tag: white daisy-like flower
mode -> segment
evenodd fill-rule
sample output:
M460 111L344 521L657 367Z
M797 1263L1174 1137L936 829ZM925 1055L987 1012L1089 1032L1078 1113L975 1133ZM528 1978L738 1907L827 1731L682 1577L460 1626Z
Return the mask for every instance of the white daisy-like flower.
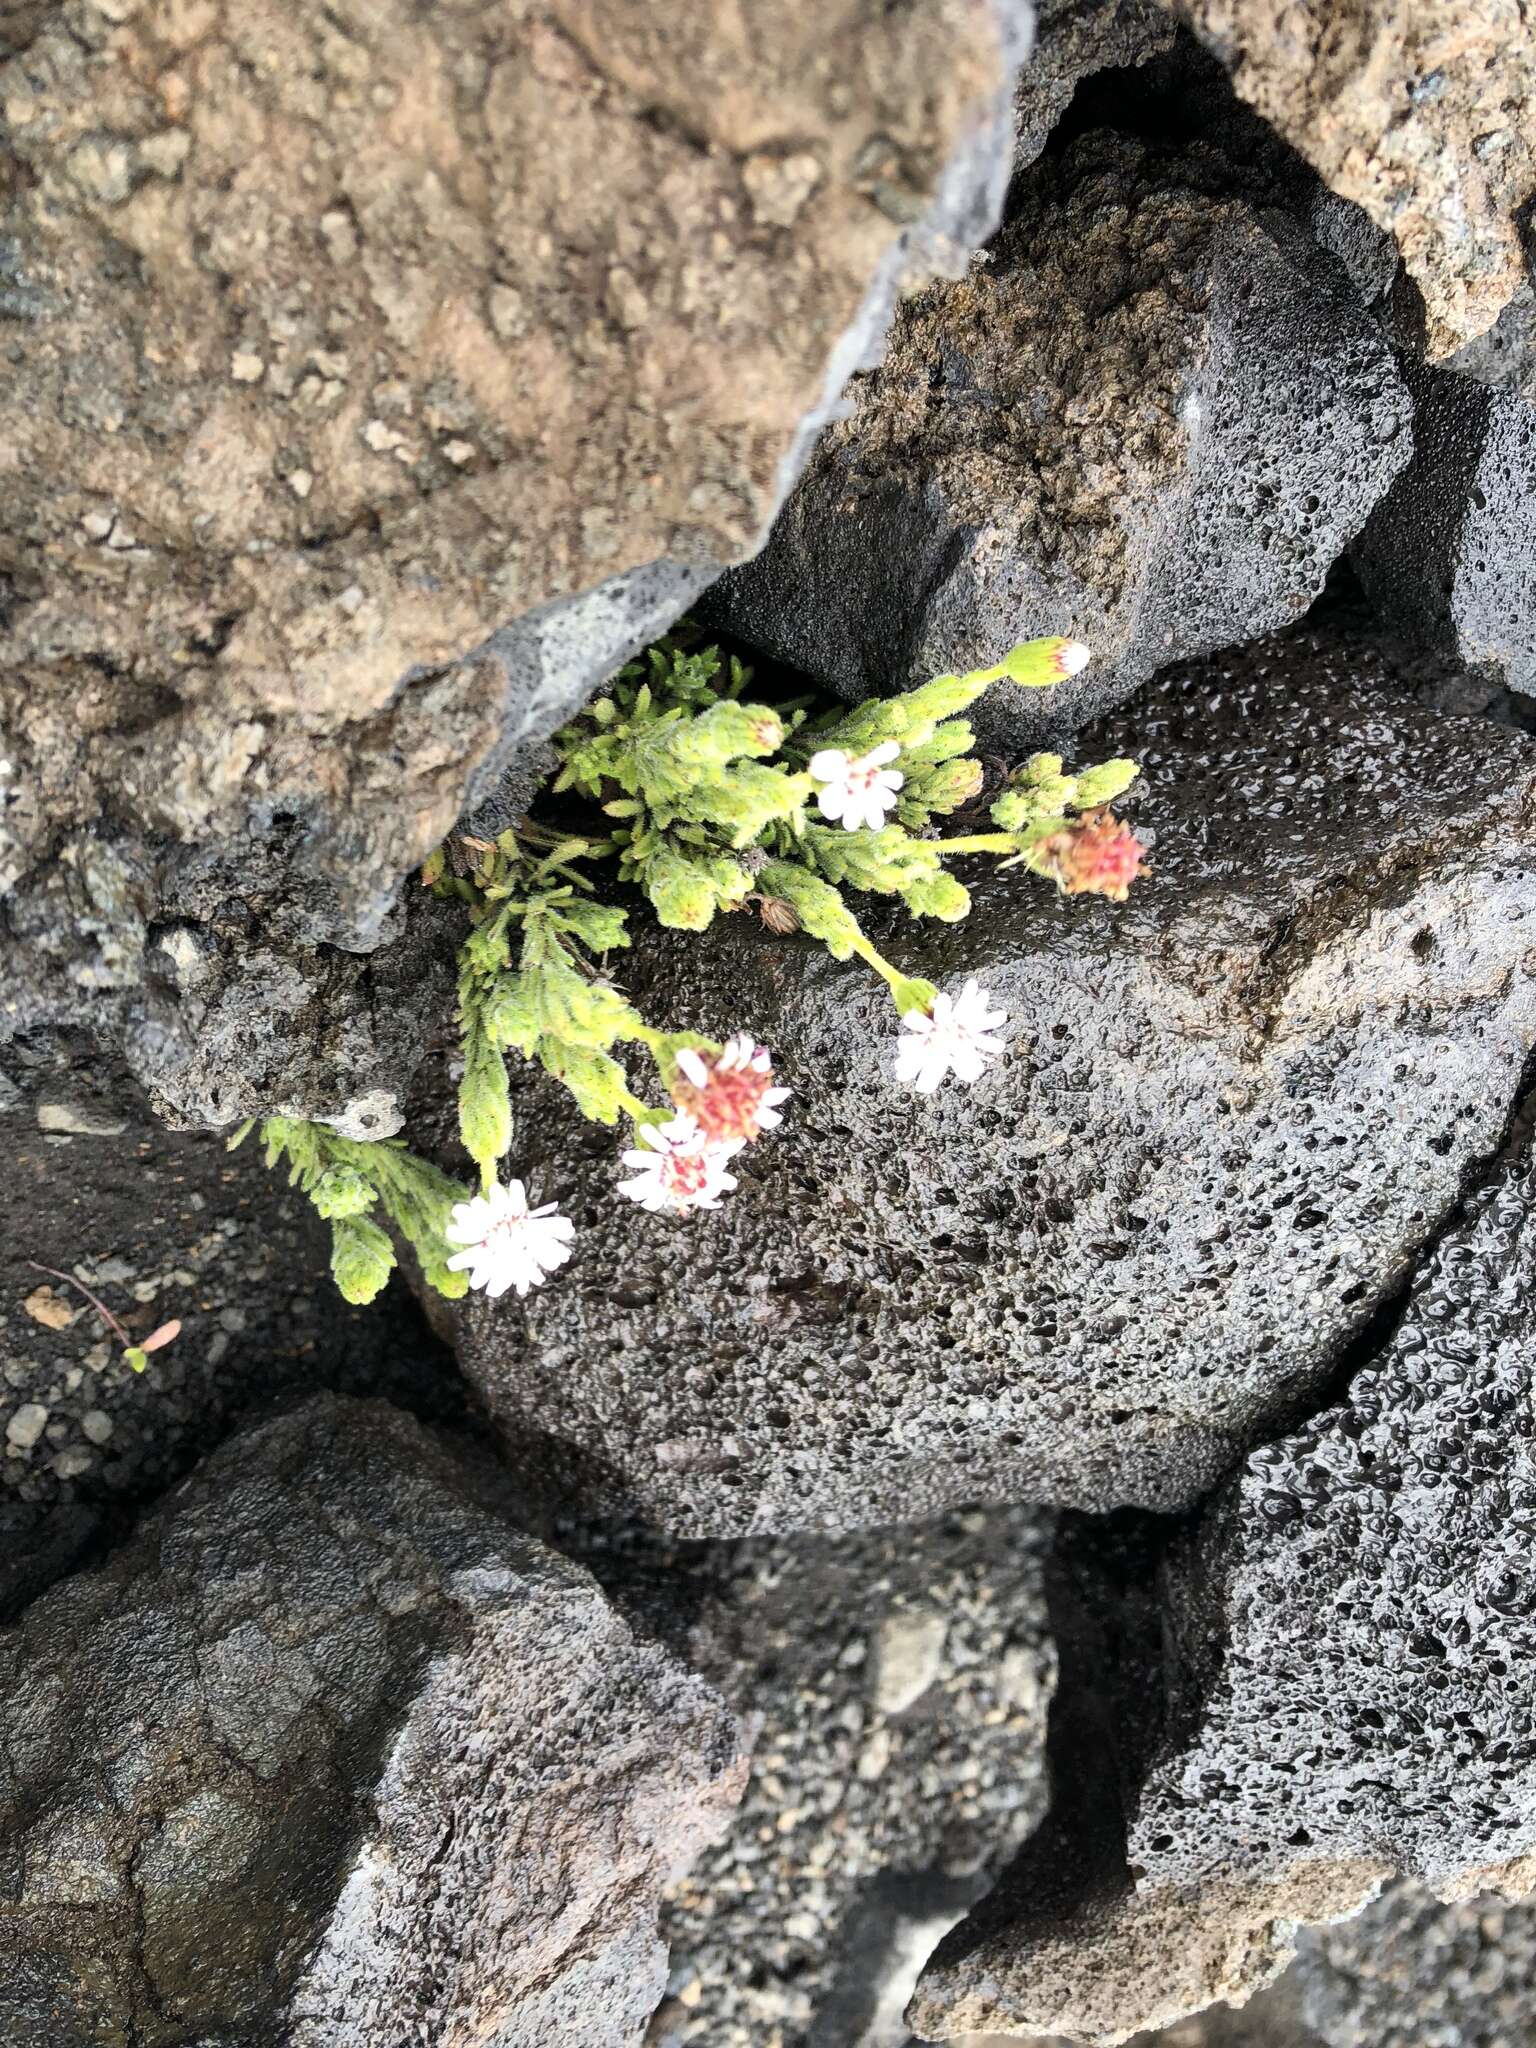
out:
M710 1056L688 1047L677 1054L678 1078L672 1091L677 1108L695 1118L706 1139L714 1142L749 1141L781 1124L782 1117L777 1105L790 1097L789 1088L775 1085L770 1054L747 1032L738 1032L729 1038L718 1054Z
M887 740L862 756L851 756L842 749L823 749L811 757L807 771L821 786L816 795L821 815L831 822L841 821L845 830L878 829L886 822L886 814L895 807L905 776L888 765L900 755L899 743Z
M465 1247L446 1261L450 1270L468 1271L471 1289L483 1289L493 1299L513 1287L522 1298L570 1258L574 1224L559 1214L555 1202L531 1209L523 1181L515 1179L505 1185L497 1184L489 1193L454 1206L445 1233L449 1241Z
M1001 1040L994 1035L1007 1020L1007 1011L992 1009L990 996L974 978L968 979L957 998L940 991L935 997L931 1012L910 1011L901 1019L906 1035L899 1041L896 1069L897 1079L924 1093L932 1093L951 1071L963 1083L975 1082L987 1065L1006 1050Z
M662 1124L644 1124L638 1132L639 1144L623 1153L623 1164L636 1170L634 1179L619 1183L619 1192L649 1210L680 1212L718 1207L722 1194L736 1188L736 1178L727 1171L728 1163L741 1148L741 1141L711 1142L693 1116L685 1112Z

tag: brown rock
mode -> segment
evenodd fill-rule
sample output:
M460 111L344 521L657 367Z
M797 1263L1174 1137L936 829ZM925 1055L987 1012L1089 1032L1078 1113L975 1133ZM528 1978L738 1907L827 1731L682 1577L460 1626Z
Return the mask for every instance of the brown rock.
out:
M1446 356L1493 325L1518 284L1522 263L1517 215L1536 191L1536 37L1522 0L1294 0L1167 0L1173 11L1225 60L1237 90L1303 154L1336 192L1357 203L1396 238L1408 270L1424 298L1430 355Z
M167 0L110 0L81 19L9 0L0 18L0 413L0 752L5 768L0 884L20 894L12 1028L59 1023L81 962L48 963L57 930L110 932L110 958L90 984L137 988L144 926L168 915L164 844L228 856L223 895L243 895L243 866L265 841L306 889L308 937L375 946L400 877L496 779L515 749L552 728L608 668L666 625L718 567L755 547L811 431L881 327L903 267L938 260L984 229L1007 161L1003 90L1023 0L927 0L894 14L873 0L649 13L609 0L520 0L496 9L187 10ZM131 873L67 904L42 901L61 861Z

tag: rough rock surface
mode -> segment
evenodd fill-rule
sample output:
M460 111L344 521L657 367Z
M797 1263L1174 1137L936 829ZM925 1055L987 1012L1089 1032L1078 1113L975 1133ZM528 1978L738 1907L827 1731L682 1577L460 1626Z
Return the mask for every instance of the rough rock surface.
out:
M1517 289L1498 321L1483 335L1450 358L1445 367L1469 378L1509 392L1536 404L1536 285L1525 280Z
M93 1074L63 1070L35 1077L35 1099L0 1115L0 1369L0 1618L71 1565L85 1547L99 1545L236 1426L279 1400L322 1386L350 1394L380 1394L426 1418L461 1426L466 1421L464 1387L398 1278L373 1310L350 1308L328 1281L329 1235L307 1203L265 1168L253 1142L231 1156L217 1136L165 1132L132 1096L92 1093ZM174 1316L183 1331L137 1375L122 1363L120 1349L79 1292L28 1266L29 1260L74 1274L94 1289L137 1339Z
M1413 460L1378 507L1353 553L1362 581L1380 609L1422 643L1454 650L1464 663L1485 668L1506 687L1536 694L1536 402L1451 372L1404 363L1414 400Z
M614 1139L568 1113L560 1090L518 1068L519 1169L579 1222L575 1255L556 1287L463 1311L458 1352L530 1479L623 1502L679 1533L856 1526L993 1498L1172 1505L1193 1499L1324 1384L1502 1136L1536 1030L1535 748L1516 733L1418 711L1371 687L1367 656L1294 637L1159 680L1127 712L1084 735L1083 758L1130 751L1146 760L1137 826L1155 837L1154 871L1123 906L1066 897L1015 871L978 879L975 914L959 925L867 920L893 960L952 989L976 974L1010 1014L1008 1055L972 1088L905 1097L890 1078L896 1026L883 985L802 940L777 941L748 919L719 920L707 938L642 930L624 978L640 1008L671 1027L756 1030L796 1092L784 1128L737 1163L742 1186L718 1212L668 1222L618 1199Z
M9 2048L218 2041L230 2048L375 2048L493 2038L513 2048L634 2043L666 1980L655 1915L666 1876L723 1825L742 1781L733 1719L709 1687L631 1631L588 1576L503 1521L498 1490L391 1409L323 1399L234 1443L202 1467L103 1570L48 1593L0 1643L0 1848L9 1875L0 1914L0 2018Z
M1301 2020L1329 2048L1512 2048L1536 2038L1536 1910L1488 1895L1446 1905L1412 1884L1394 1885L1352 1919L1303 1934L1286 1985Z
M690 1639L690 1659L744 1715L761 1717L747 1793L729 1833L703 1855L665 1908L661 1930L671 1949L672 1989L647 2038L654 2048L901 2048L907 2037L900 2016L922 1960L1040 1819L1045 1715L1054 1672L1040 1585L1047 1529L1030 1510L1008 1510L852 1539L747 1540L692 1561L706 1589Z
M1067 632L1093 647L1093 666L1048 697L1007 686L987 700L982 729L1010 743L1058 737L1124 697L1163 665L1293 623L1322 590L1329 568L1409 457L1409 402L1381 333L1362 308L1347 272L1289 215L1233 195L1242 180L1209 147L1172 148L1095 130L1016 180L1007 225L967 277L932 287L901 309L884 363L857 381L852 415L829 428L761 554L717 585L708 610L732 631L856 699L997 659L1023 633Z
M1056 122L1065 112L1082 80L1104 69L1139 66L1170 45L1177 30L1160 0L1042 0L1036 11L1035 43L1028 63L1021 69L1015 92L1016 164L1026 167L1040 155Z
M1428 347L1434 357L1448 354L1492 325L1516 288L1522 264L1521 217L1536 190L1536 36L1524 0L1481 0L1472 8L1453 0L1166 0L1227 65L1236 89L1310 161L1328 184L1393 234L1424 302Z
M44 9L10 4L0 21L0 411L0 888L13 889L17 942L5 949L6 1029L68 1024L80 1007L78 954L99 941L128 987L145 922L180 918L186 856L240 900L248 866L279 865L279 905L317 938L364 950L378 942L400 878L507 763L761 535L815 425L879 334L902 269L947 261L990 228L1007 163L1006 67L1028 28L1024 0L922 0L895 13L870 0L657 18L613 0L519 0L503 8L343 6L328 14L183 8L168 0ZM166 1082L137 1040L167 1027L129 993L97 1002L94 1021L191 1120L219 1121L198 1089ZM279 1006L289 967L269 970Z
M1121 1870L1102 1855L1056 1910L1044 1910L1015 1884L1016 1916L994 1907L985 1928L959 1931L918 1992L918 2031L961 2033L984 2013L1027 2029L1058 2010L1055 1972L1075 1956L1080 1981L1100 1994L1077 2031L1106 2042L1266 1981L1294 1949L1297 1922L1338 1918L1370 1900L1383 1878L1400 1871L1451 1901L1491 1890L1519 1899L1536 1883L1536 1757L1531 1696L1536 1613L1527 1558L1536 1515L1536 1164L1528 1153L1479 1194L1424 1268L1391 1338L1334 1409L1258 1451L1171 1553L1164 1591L1168 1650L1166 1723L1130 1822ZM1171 1981L1168 1959L1200 1945L1214 1960Z

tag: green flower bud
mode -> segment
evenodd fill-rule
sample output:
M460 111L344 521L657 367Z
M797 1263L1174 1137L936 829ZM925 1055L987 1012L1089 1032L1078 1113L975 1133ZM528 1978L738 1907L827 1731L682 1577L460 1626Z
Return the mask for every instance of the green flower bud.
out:
M971 906L970 895L964 886L948 873L940 871L914 880L900 892L911 915L929 917L948 922L957 922L966 918Z
M1128 759L1115 759L1081 771L1077 776L1076 804L1083 809L1095 808L1112 802L1125 792L1139 774L1138 764Z
M706 865L698 864L665 845L648 861L643 884L661 925L675 929L702 931L712 922L718 902L718 891Z

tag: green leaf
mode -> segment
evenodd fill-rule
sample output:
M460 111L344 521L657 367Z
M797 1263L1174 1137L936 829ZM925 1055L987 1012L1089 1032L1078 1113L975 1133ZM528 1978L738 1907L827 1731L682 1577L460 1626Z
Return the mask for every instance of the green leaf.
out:
M629 1097L628 1083L624 1068L606 1052L545 1039L538 1046L538 1058L546 1070L569 1090L585 1118L609 1126L616 1123Z
M465 1019L464 1070L459 1089L459 1125L462 1144L484 1173L511 1149L512 1129L509 1083L505 1062L499 1049L491 1043L480 1012L473 1012Z
M555 913L555 924L575 938L579 938L590 952L611 952L629 943L629 911L608 903L563 903Z
M148 1367L148 1354L141 1346L129 1346L121 1353L124 1361L134 1373L142 1373Z
M1139 764L1127 759L1115 759L1080 771L1076 778L1076 803L1079 808L1092 808L1113 802L1138 778Z
M327 1168L320 1176L309 1196L318 1214L329 1221L362 1214L372 1207L377 1198L375 1191L361 1173L349 1166L339 1165Z
M345 1299L356 1305L364 1305L374 1300L386 1283L396 1263L394 1250L386 1231L364 1217L336 1219L332 1226L333 1240L331 1270L339 1290Z

